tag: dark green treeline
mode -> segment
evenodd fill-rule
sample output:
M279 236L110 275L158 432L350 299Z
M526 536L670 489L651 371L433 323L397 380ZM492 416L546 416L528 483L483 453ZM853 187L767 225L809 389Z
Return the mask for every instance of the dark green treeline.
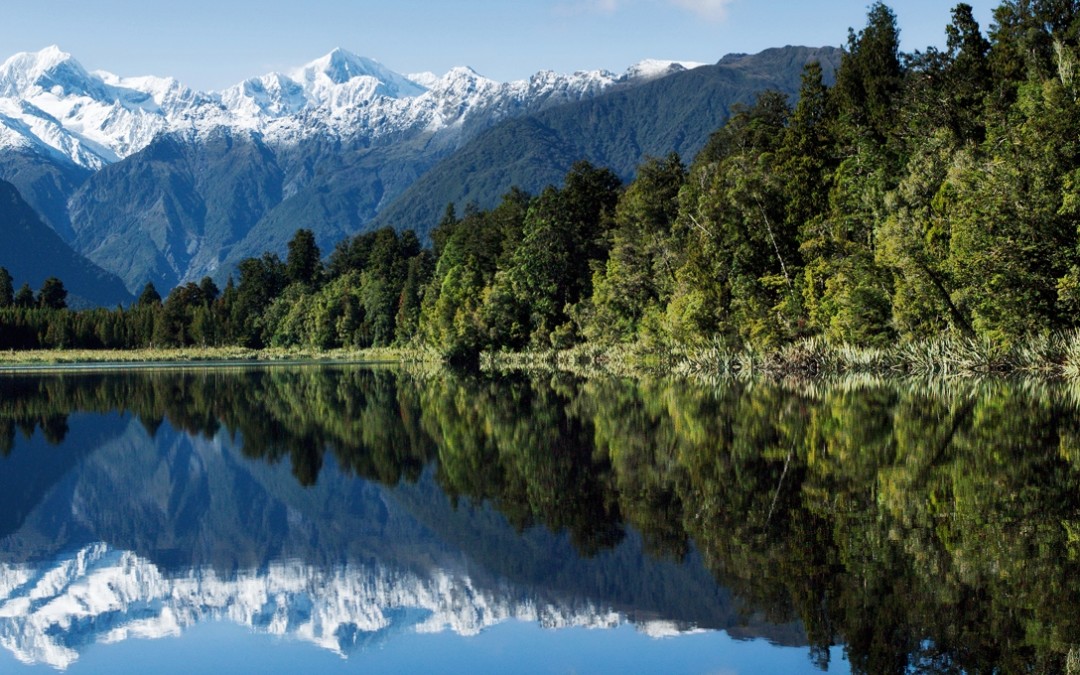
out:
M950 333L1008 345L1024 335L1076 328L1080 301L1080 101L1080 3L1076 0L1006 0L996 9L990 30L984 34L965 3L954 8L944 49L901 54L895 15L885 4L872 4L865 27L851 33L833 86L817 64L808 65L796 105L777 93L763 92L753 106L737 109L688 167L677 156L648 160L626 187L608 170L581 163L568 172L564 184L531 196L514 190L490 211L447 212L426 250L411 232L378 231L341 242L324 262L309 231L297 232L285 261L272 254L242 262L237 280L221 292L209 281L175 288L163 304L150 292L131 310L79 314L44 308L0 309L0 347L108 347L198 345L349 347L422 344L467 361L483 350L566 347L580 342L690 345L718 339L730 345L768 349L807 336L871 347Z
M25 514L48 488L18 476L4 482L3 464L21 457L17 434L41 433L52 443L63 441L71 413L128 411L153 433L164 423L191 433L230 436L254 459L289 462L298 482L314 484L326 464L390 485L418 480L427 468L451 499L490 503L517 529L541 526L565 533L583 556L617 547L630 527L640 533L651 556L674 560L698 554L719 584L733 590L749 614L765 613L772 622L802 621L814 660L825 662L831 645L842 643L855 673L1066 672L1080 652L1080 431L1076 391L1001 382L940 391L903 383L851 385L794 391L771 385L729 385L715 391L667 381L483 378L444 373L411 376L395 370L328 368L105 373L0 377L0 483L5 483L0 525L12 514ZM46 464L59 476L82 456L74 450L51 456Z

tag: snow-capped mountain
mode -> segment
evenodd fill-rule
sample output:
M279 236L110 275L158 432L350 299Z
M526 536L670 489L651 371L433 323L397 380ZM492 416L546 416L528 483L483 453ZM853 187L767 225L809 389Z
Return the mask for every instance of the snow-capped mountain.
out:
M0 65L0 148L31 147L66 159L79 166L96 170L146 148L155 138L165 132L204 133L221 127L263 133L268 142L290 143L318 133L339 136L390 136L413 130L435 133L462 125L470 117L487 110L494 120L517 111L595 96L614 85L658 76L657 61L632 66L621 78L603 70L562 75L544 71L527 80L497 84L467 68L455 68L441 77L425 74L410 78L394 72L376 61L339 49L287 73L272 73L246 80L221 92L196 92L170 77L121 77L104 71L88 72L69 54L52 45L36 53L18 53Z
M220 92L198 92L171 78L119 76L83 68L73 57L52 46L37 53L16 54L0 66L0 174L80 256L120 278L129 293L137 293L150 281L164 294L177 285L210 276L223 285L243 259L268 252L282 255L297 228L311 229L325 253L343 239L378 227L409 228L425 239L449 203L491 208L511 186L534 192L561 181L574 162L585 159L628 180L644 158L676 152L690 159L725 119L733 104L748 103L765 88L796 96L804 64L817 60L831 74L842 52L831 48L787 47L754 55L733 55L705 68L690 62L645 60L620 75L600 70L561 74L543 70L524 80L497 83L464 66L442 73L398 74L380 64L339 49L296 69L253 77Z
M186 88L174 79L150 77L124 78L104 72L89 73L70 55L52 45L36 53L18 53L0 65L0 123L5 129L4 137L22 136L19 142L42 146L45 150L65 157L80 166L96 169L129 155L145 146L157 135L177 125L187 111L216 104L213 99Z
M631 80L649 80L707 65L699 62L646 59L635 64L628 69L624 77Z
M425 575L375 566L352 565L323 569L296 562L275 563L262 570L242 571L226 577L210 569L195 569L179 575L168 573L133 553L95 544L46 563L33 565L0 565L0 645L25 664L44 664L63 670L79 660L80 651L96 643L113 643L132 638L149 639L176 636L199 622L226 621L263 633L306 642L343 656L396 632L436 633L447 631L468 636L509 620L531 621L549 629L572 627L608 628L631 623L651 637L666 637L694 631L692 627L665 620L634 622L614 609L586 601L560 602L507 588L496 591L479 587L466 575L436 569Z

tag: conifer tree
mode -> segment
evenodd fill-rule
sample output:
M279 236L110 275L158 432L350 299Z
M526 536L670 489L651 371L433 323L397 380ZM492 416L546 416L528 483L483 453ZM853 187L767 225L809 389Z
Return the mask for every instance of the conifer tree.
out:
M8 307L14 304L14 293L13 280L10 274L6 268L0 266L0 308L4 307Z

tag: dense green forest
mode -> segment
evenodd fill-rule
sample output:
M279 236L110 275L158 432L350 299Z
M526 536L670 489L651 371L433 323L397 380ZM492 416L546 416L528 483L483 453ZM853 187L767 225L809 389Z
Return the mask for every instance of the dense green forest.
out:
M452 359L473 359L480 351L564 348L580 343L656 345L717 343L766 351L806 337L870 347L955 334L1008 345L1023 337L1075 329L1080 301L1080 100L1080 2L1073 0L1004 0L985 35L965 3L955 6L943 48L902 54L895 14L881 2L870 6L866 27L851 32L833 87L827 86L820 65L807 66L796 104L776 92L762 92L754 105L738 109L688 166L676 155L646 161L628 186L609 170L579 162L562 183L533 196L514 189L491 211L447 209L428 249L404 224L342 241L324 261L310 231L297 231L285 260L271 254L241 262L237 279L220 291L210 280L176 287L162 303L152 286L128 309L69 312L52 299L0 290L0 347L109 347L209 345L344 347L415 345L435 347Z

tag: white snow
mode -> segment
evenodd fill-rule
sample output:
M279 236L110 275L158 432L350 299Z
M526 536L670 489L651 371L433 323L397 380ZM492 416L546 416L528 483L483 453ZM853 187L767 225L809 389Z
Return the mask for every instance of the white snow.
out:
M15 54L0 65L0 148L34 149L95 170L141 150L162 133L201 135L219 127L261 133L268 143L289 144L317 134L336 138L387 139L410 133L441 133L452 139L473 118L495 121L507 116L598 95L616 83L655 78L679 69L701 65L688 62L644 60L619 77L607 71L587 71L564 75L544 70L526 80L501 83L483 77L468 67L455 67L441 77L429 72L402 76L376 61L339 49L287 73L271 73L244 81L221 92L198 92L169 77L123 77L104 71L87 72L71 55L52 45L40 51Z
M530 621L551 629L570 627L608 628L630 623L626 617L612 609L581 601L557 604L504 589L497 592L479 587L466 575L437 570L423 574L367 565L346 565L329 569L312 567L299 562L272 563L265 569L224 576L205 568L170 575L133 553L95 544L46 564L0 564L0 645L22 662L66 669L79 660L78 650L95 643L112 643L133 638L149 639L180 635L187 628L203 621L228 621L258 632L304 641L346 657L357 644L348 635L370 636L383 631L428 633L451 632L467 636L508 620ZM637 627L648 636L667 637L687 632L675 622L655 621Z
M628 80L651 80L671 74L700 67L706 64L700 62L645 59L631 66L623 76Z

